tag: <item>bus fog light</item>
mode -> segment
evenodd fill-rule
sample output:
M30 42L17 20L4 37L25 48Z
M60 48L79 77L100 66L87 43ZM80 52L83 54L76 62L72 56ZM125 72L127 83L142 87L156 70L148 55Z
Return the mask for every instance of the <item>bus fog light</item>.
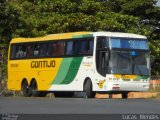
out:
M113 85L112 89L115 90L119 90L120 88L119 84L113 84Z
M113 90L119 90L121 88L119 87L112 87Z

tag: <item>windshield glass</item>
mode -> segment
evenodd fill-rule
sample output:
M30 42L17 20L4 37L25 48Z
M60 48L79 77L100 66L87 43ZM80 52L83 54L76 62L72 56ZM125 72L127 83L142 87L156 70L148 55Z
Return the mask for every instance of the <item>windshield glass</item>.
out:
M128 38L121 38L111 37L110 40L110 47L113 48L120 48L135 49L148 50L149 48L147 43L148 43L146 39L142 39Z
M110 56L110 60L109 64L110 72L113 74L132 74L145 75L149 75L149 52L135 51L132 50L128 51L112 50Z

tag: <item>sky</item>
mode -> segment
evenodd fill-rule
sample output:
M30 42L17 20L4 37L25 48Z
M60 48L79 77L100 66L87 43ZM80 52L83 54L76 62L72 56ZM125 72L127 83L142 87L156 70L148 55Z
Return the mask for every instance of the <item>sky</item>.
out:
M158 6L160 6L160 0L158 0L157 5Z

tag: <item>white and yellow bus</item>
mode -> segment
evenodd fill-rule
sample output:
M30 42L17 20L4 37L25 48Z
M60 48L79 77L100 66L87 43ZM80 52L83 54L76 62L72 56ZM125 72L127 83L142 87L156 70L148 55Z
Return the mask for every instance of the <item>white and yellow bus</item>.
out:
M87 98L93 98L96 92L101 93L107 93L112 94L121 93L123 98L127 98L129 92L136 91L146 91L149 89L150 71L150 62L148 42L146 37L141 35L125 33L111 32L74 32L72 33L68 33L54 34L42 37L32 38L16 38L11 40L9 48L8 59L8 89L13 90L22 91L25 96L45 96L49 92L54 92L55 96L71 96L76 91L85 91Z

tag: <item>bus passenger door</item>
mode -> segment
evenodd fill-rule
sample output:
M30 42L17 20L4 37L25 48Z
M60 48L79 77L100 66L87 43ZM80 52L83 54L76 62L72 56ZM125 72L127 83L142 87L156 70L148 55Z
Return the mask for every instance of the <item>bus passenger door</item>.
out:
M109 38L108 38L105 36L98 36L97 38L96 53L96 66L98 73L105 77L108 71L109 54Z
M96 59L97 65L97 69L100 74L105 77L108 70L108 66L109 56L109 52L107 51L99 51L97 55L97 61Z

